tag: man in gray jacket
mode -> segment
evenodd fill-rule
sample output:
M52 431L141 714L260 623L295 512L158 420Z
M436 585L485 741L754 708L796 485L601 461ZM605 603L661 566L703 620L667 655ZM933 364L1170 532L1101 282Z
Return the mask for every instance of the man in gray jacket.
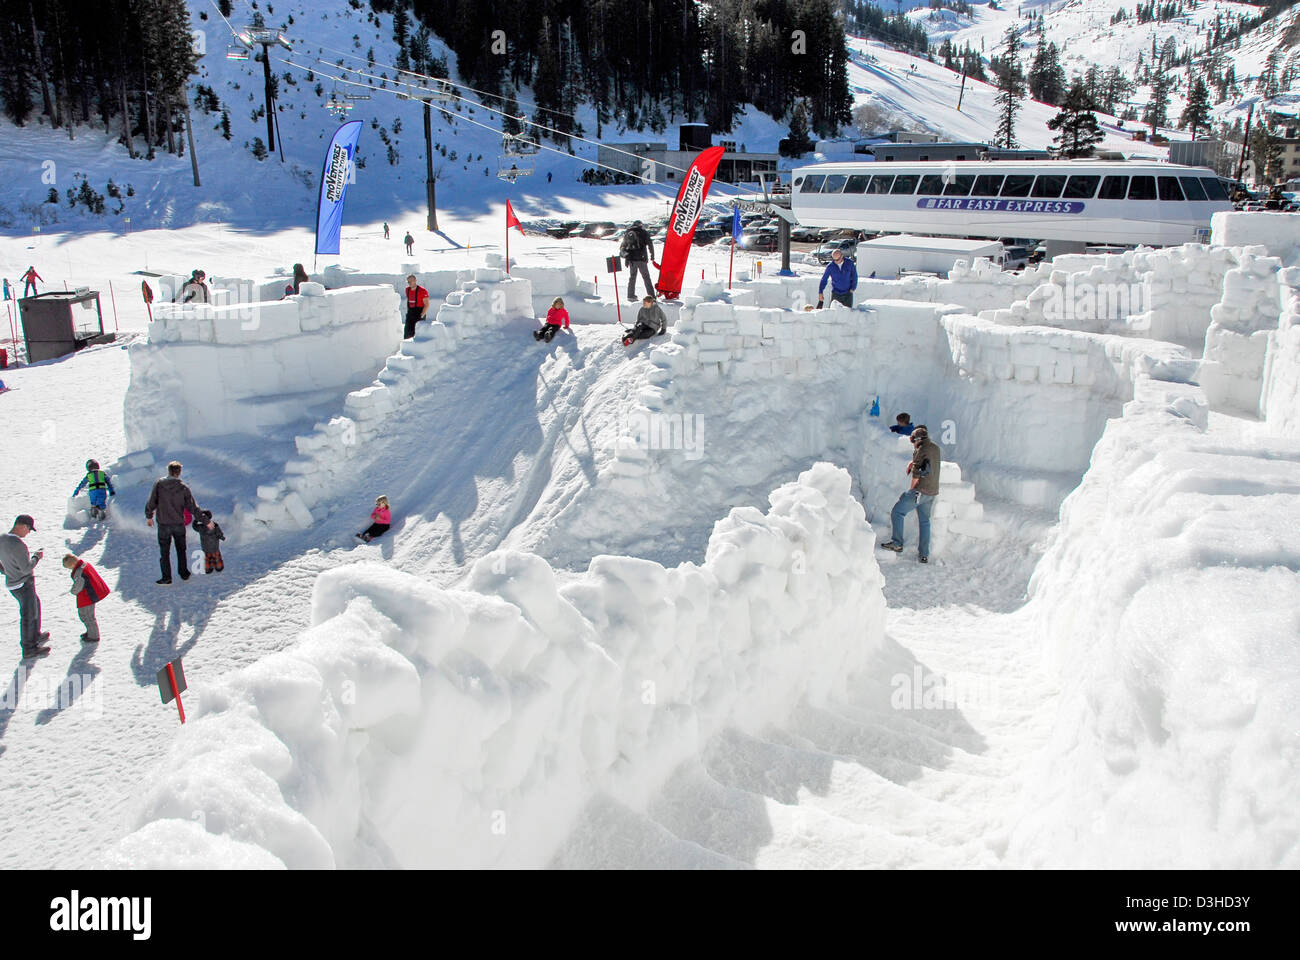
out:
M904 523L906 515L916 509L919 525L919 562L927 564L930 544L930 523L933 506L939 492L941 453L939 446L929 439L927 427L918 424L910 436L914 449L912 460L906 468L911 480L908 490L901 494L891 513L892 535L890 540L881 543L880 547L901 553L904 543Z
M31 515L18 515L10 532L0 536L0 570L4 572L6 586L19 603L21 652L24 659L47 656L51 651L47 644L49 632L41 632L41 608L34 584L34 567L42 559L43 550L30 555L23 538L36 529Z
M186 528L185 511L189 510L193 517L201 513L187 485L180 480L183 465L176 460L168 464L168 476L160 479L155 483L145 507L146 522L150 527L154 526L154 518L157 513L157 531L160 554L161 579L156 582L161 585L172 584L172 573L169 553L170 547L174 542L180 578L187 581L191 575L186 554Z

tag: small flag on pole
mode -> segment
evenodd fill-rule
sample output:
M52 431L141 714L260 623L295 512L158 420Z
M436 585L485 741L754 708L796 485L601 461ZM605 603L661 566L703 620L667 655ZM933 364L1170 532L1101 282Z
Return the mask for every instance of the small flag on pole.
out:
M733 206L732 231L733 240L739 242L742 236L742 227L740 210L738 206Z
M511 227L517 227L522 236L524 233L521 223L515 214L508 198L506 204L506 220L507 230Z

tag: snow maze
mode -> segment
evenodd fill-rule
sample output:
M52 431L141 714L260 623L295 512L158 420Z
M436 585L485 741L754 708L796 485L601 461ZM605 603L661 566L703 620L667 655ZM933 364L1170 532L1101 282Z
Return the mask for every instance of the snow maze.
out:
M235 436L264 437L259 476L231 499L231 538L294 551L308 532L344 540L341 512L383 486L410 520L394 529L392 564L344 563L317 577L310 629L294 647L197 688L192 718L140 800L132 831L105 860L115 866L269 867L614 865L627 834L599 824L610 807L638 821L637 862L730 866L755 862L722 833L676 824L663 812L674 783L731 736L761 737L811 710L857 710L858 722L898 723L863 706L861 690L893 672L885 581L912 553L896 558L874 547L899 491L911 445L886 430L898 410L927 425L945 452L930 569L1029 551L1018 525L1035 518L1051 531L1021 604L1007 619L1030 640L1054 706L978 852L882 861L1068 866L1297 866L1299 761L1286 732L1300 684L1295 597L1300 595L1300 270L1292 217L1217 215L1212 245L1060 259L1051 266L1005 276L985 262L959 266L948 280L863 281L857 308L803 309L815 300L815 279L785 278L701 286L674 311L671 337L623 350L609 304L566 268L488 265L437 279L438 314L402 343L393 290L404 277L325 271L323 288L271 305L254 330L216 307L177 309L134 346L126 415L141 449L117 465L119 488L141 492L178 448L243 449ZM541 302L568 300L575 331L545 349L527 336ZM222 370L223 398L191 389L196 370ZM428 581L440 557L464 572L453 586ZM854 827L882 845L879 810Z

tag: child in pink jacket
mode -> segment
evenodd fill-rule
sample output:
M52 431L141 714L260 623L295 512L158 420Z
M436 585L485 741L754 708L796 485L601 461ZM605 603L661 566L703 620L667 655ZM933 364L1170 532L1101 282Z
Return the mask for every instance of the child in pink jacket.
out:
M366 530L355 535L364 542L369 542L387 531L391 524L391 513L388 498L382 495L377 498L375 507L370 516L372 523Z
M570 318L568 312L565 308L563 298L556 297L548 311L545 322L539 330L533 332L535 340L544 341L549 344L561 327L566 330L570 329Z

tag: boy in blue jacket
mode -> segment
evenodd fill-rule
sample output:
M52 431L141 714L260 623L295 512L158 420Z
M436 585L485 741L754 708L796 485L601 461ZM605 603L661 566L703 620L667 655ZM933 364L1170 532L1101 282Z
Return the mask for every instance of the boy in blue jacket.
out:
M89 497L91 505L90 514L92 520L101 520L106 519L106 509L109 495L115 496L115 491L108 475L101 470L98 461L91 459L85 462L86 475L74 491L73 497L78 496L83 489L88 488Z

